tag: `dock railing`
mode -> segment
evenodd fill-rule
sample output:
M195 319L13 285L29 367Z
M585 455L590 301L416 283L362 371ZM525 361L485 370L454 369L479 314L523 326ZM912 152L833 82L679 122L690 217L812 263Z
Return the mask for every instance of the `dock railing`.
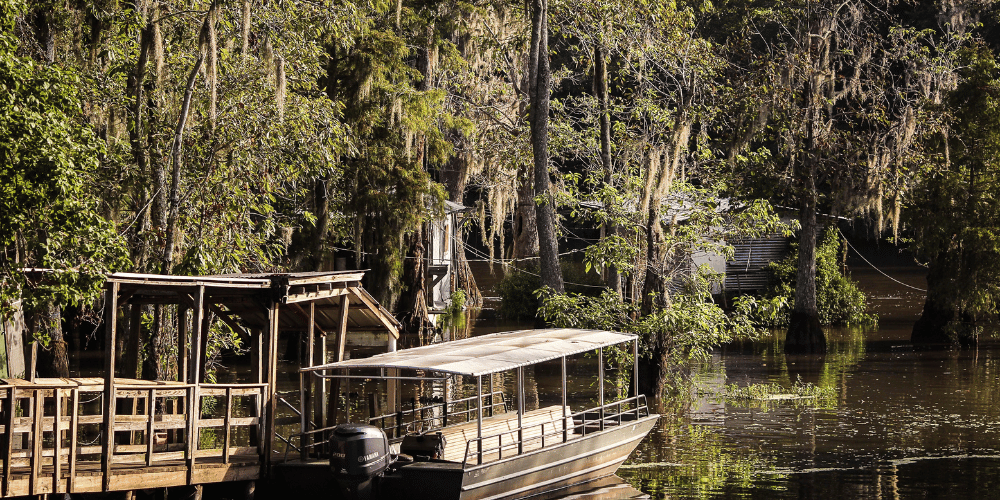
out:
M262 414L267 384L201 384L120 382L114 388L115 409L110 432L106 432L102 401L105 396L103 383L89 378L84 384L68 379L50 379L57 382L34 383L25 381L0 385L0 497L11 496L110 491L108 476L123 467L187 466L187 480L179 484L193 484L195 464L200 460L226 464L237 461L243 464L259 464L262 452ZM103 454L110 438L110 453Z
M619 426L624 422L634 421L649 415L649 411L644 394L619 400L568 415L564 418L537 423L467 440L463 464L463 468L469 465L471 457L477 465L487 462L500 460L568 441L571 434L586 435L601 431L610 426ZM490 446L495 440L497 446Z

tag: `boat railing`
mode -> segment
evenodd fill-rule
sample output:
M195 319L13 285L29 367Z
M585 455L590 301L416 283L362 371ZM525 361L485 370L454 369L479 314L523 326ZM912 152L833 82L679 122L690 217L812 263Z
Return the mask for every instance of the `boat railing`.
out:
M445 426L475 420L477 411L476 396L422 406L418 406L392 413L369 418L368 423L380 427L392 441L400 440L408 432L423 432L441 428ZM286 462L289 451L314 453L320 457L326 456L328 452L325 448L336 425L314 429L293 434L286 438L280 435L277 437L286 443L285 456ZM491 416L501 411L506 411L507 402L502 392L498 391L491 394L483 394L484 416ZM416 406L416 400L411 400L411 406ZM432 415L424 417L428 412ZM408 416L411 421L405 421Z
M552 420L535 423L485 436L468 440L463 461L463 468L469 465L471 458L478 465L483 463L485 458L495 461L501 460L506 457L515 456L569 440L572 434L586 435L602 431L607 427L620 426L623 422L634 421L650 415L644 394L612 402ZM495 440L497 446L487 446Z
M411 408L392 413L372 417L368 419L369 424L378 426L392 439L401 439L405 434L413 432L424 432L445 427L451 425L475 420L478 409L477 395L449 401L443 401L417 407L415 401L411 401ZM496 391L489 394L484 394L482 404L485 416L492 416L498 412L507 410L507 402L502 391Z

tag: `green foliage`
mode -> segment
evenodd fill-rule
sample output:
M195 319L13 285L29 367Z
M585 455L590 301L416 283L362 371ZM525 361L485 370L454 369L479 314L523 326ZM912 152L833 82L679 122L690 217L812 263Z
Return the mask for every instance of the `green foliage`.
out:
M498 309L499 316L507 319L532 320L538 316L539 302L536 297L541 284L537 265L510 266L495 286L495 291L501 300ZM563 258L560 265L567 292L578 295L592 297L602 294L606 289L599 275L587 271L586 264L582 265L567 258Z
M970 326L961 324L987 318L1000 312L1000 221L1000 65L995 54L984 46L975 46L962 51L959 86L948 96L946 104L949 114L947 143L935 136L927 142L936 154L926 166L920 181L906 204L907 222L912 229L911 248L930 267L928 302L937 304L937 308L951 310L956 316L947 328L954 337Z
M451 301L446 308L444 313L441 317L439 326L443 330L451 328L458 329L464 328L466 321L466 313L465 308L466 296L464 291L460 290L456 290L451 295Z
M734 405L769 410L781 405L790 405L794 407L826 408L832 409L837 407L837 390L833 387L822 387L809 383L804 383L799 379L789 388L776 383L740 386L736 384L727 384L723 398L727 405Z
M498 314L505 319L528 320L535 318L538 306L538 302L533 293L541 287L541 282L536 272L526 272L512 266L497 283L494 289L500 298L500 303L498 309Z
M874 327L877 323L877 316L866 312L868 307L866 295L860 290L855 282L843 274L840 266L842 245L836 226L829 226L825 231L816 248L816 282L817 304L820 323L826 325L867 326ZM772 302L772 306L759 309L760 313L754 319L763 325L780 326L787 324L791 306L794 300L797 259L797 251L793 251L790 255L778 262L770 263L767 268L770 285L764 295L766 300Z
M762 332L750 321L756 303L738 299L735 310L729 314L711 300L709 279L703 268L689 283L685 292L672 294L668 307L658 308L645 315L640 315L640 304L623 301L620 296L607 290L597 297L574 294L558 294L548 289L539 290L538 296L543 300L538 313L550 325L556 327L610 330L634 333L640 336L640 355L659 367L659 361L651 358L654 352L665 350L668 366L662 367L674 376L668 382L668 389L679 389L686 380L686 368L690 362L708 360L711 350L733 340L757 338Z
M77 304L93 300L100 291L105 273L125 267L127 261L123 243L110 222L100 214L98 193L94 189L94 180L104 148L91 129L82 123L80 90L86 80L74 71L40 63L18 55L20 41L12 35L13 22L23 5L5 2L0 35L0 214L0 248L5 252L0 258L0 311L10 307L15 300L24 298L29 310L42 302L54 301L58 305ZM56 270L31 280L21 270L34 267Z

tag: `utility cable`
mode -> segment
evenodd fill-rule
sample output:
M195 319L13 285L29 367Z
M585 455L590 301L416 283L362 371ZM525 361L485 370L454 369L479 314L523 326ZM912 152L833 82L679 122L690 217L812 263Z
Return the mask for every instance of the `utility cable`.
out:
M466 243L464 245L467 250L483 258L482 261L488 261L489 258L478 250ZM603 289L608 287L601 285L594 285L571 282L564 282L565 285L570 285L593 288L598 288ZM512 268L515 270L540 278L540 275L526 270L515 267ZM516 262L518 259L511 259L507 260L499 259L493 259L493 261L503 263ZM572 251L561 253L560 256L578 252L581 250L573 250ZM528 259L519 259L523 261Z
M838 232L844 240L847 245L865 262L874 269L887 278L899 284L912 289L923 292L927 292L927 290L907 284L890 276L878 268L864 257L848 240L838 227Z

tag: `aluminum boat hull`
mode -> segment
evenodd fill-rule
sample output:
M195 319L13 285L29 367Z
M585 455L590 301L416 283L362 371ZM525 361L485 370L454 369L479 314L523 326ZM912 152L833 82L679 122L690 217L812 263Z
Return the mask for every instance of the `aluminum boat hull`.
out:
M593 481L613 475L655 425L659 415L652 414L634 421L628 421L560 443L507 458L479 465L450 463L416 463L404 466L383 478L380 498L479 500L498 500L530 497Z

